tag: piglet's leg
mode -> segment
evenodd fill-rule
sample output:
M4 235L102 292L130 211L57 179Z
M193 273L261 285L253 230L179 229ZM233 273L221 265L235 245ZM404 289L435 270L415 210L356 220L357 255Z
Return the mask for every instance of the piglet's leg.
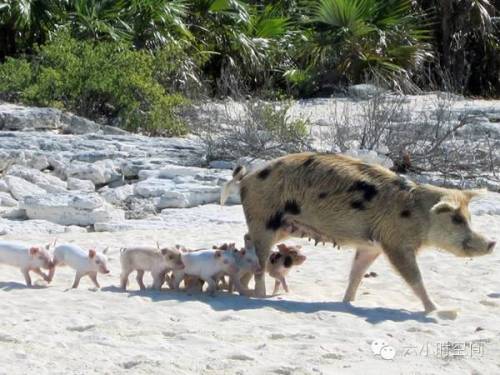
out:
M281 284L279 280L277 279L275 279L275 287L274 285L273 295L276 295L278 293L280 285Z
M45 281L50 282L50 276L42 272L40 268L35 268L31 270L43 278Z
M163 272L155 273L152 274L153 278L153 288L156 290L161 290L161 288L165 280L165 276L166 272L164 270Z
M143 281L144 271L142 270L137 270L136 280L139 285L139 286L141 290L145 290L146 288Z
M286 293L290 292L288 287L284 276L280 276L279 279L279 280L283 286L284 289Z
M31 278L29 273L29 269L22 269L21 271L25 279L26 285L31 288L32 284Z
M184 272L182 271L174 271L172 275L172 280L174 288L174 289L178 291L180 289L180 285L181 283L184 278Z
M73 289L78 288L80 280L84 275L84 274L77 272L75 275L74 283L73 283L72 287Z
M131 272L131 271L127 269L128 270L122 270L122 272L120 276L120 287L125 291L128 283L128 278Z
M208 283L208 285L207 292L211 295L213 296L215 294L216 288L216 283L214 279L210 277L206 277L201 279Z
M100 286L97 280L97 272L92 272L88 274L89 277L92 281L96 287L97 288L98 288L99 290Z

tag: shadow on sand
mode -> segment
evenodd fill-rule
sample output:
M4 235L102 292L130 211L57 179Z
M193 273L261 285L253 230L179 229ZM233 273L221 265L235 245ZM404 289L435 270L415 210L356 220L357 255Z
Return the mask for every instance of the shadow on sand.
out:
M181 302L192 301L196 301L207 304L215 311L226 311L231 310L235 311L261 309L262 308L270 308L287 313L304 313L308 314L322 311L344 313L354 315L364 319L371 324L375 324L386 321L402 322L405 321L416 321L424 323L434 323L438 322L434 318L427 316L422 312L414 312L402 309L396 309L377 307L373 308L369 307L356 307L349 303L337 302L315 302L269 299L271 298L250 298L227 293L219 292L214 298L207 294L196 293L191 295L184 292L177 292L169 290L156 291L149 289L142 291L126 291L114 286L102 288L102 291L112 292L127 293L130 298L136 296L149 298L153 301L177 301Z
M27 287L26 284L17 282L0 282L0 290L6 291L22 289L43 289L47 288L47 286L34 284L30 287Z

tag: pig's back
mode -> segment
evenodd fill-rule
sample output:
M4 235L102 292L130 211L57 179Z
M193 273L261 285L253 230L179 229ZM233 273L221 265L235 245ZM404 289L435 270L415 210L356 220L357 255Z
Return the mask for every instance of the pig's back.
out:
M157 249L153 248L145 247L137 247L135 248L128 248L124 249L120 256L121 264L127 264L136 268L144 270L150 270L158 266L161 266L162 260Z
M14 266L19 266L27 262L29 247L26 245L18 242L10 241L0 241L0 263L6 264Z
M88 256L88 252L78 246L70 244L63 244L56 247L54 253L54 258L61 262L62 262L73 268L78 268L82 261L85 261Z
M181 257L185 266L185 272L188 274L199 275L204 270L214 267L214 250L199 250L194 252L182 253Z

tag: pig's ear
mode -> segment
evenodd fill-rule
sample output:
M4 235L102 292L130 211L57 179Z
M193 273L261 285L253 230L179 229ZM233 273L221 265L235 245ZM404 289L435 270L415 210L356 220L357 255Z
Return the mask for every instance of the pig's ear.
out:
M440 201L431 208L431 212L437 214L438 214L455 211L458 207L458 206L453 204L453 203L445 201Z
M217 250L216 252L215 250L214 257L216 258L220 258L222 256L222 252L221 250Z
M96 255L96 251L93 249L89 249L88 254L90 259L91 257L91 259L94 258Z
M286 244L282 243L280 244L278 244L277 247L281 253L282 252L285 253L289 251L289 249Z
M29 250L29 252L31 256L34 256L41 250L37 247L31 247Z
M462 191L465 195L468 201L476 197L486 194L489 191L486 189L468 189L470 190L466 190Z

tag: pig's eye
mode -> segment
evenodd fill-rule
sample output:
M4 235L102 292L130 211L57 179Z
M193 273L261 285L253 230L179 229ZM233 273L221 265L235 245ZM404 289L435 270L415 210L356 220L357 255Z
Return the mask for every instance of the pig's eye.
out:
M224 264L228 264L228 260L224 260L223 262Z
M457 225L465 224L465 219L462 215L458 214L454 214L451 219L452 219L452 222Z
M94 262L98 265L102 262L99 261L97 260Z
M168 258L169 260L173 260L171 259L175 258L171 255L169 255Z
M247 259L247 263L251 263L253 261L251 259Z

